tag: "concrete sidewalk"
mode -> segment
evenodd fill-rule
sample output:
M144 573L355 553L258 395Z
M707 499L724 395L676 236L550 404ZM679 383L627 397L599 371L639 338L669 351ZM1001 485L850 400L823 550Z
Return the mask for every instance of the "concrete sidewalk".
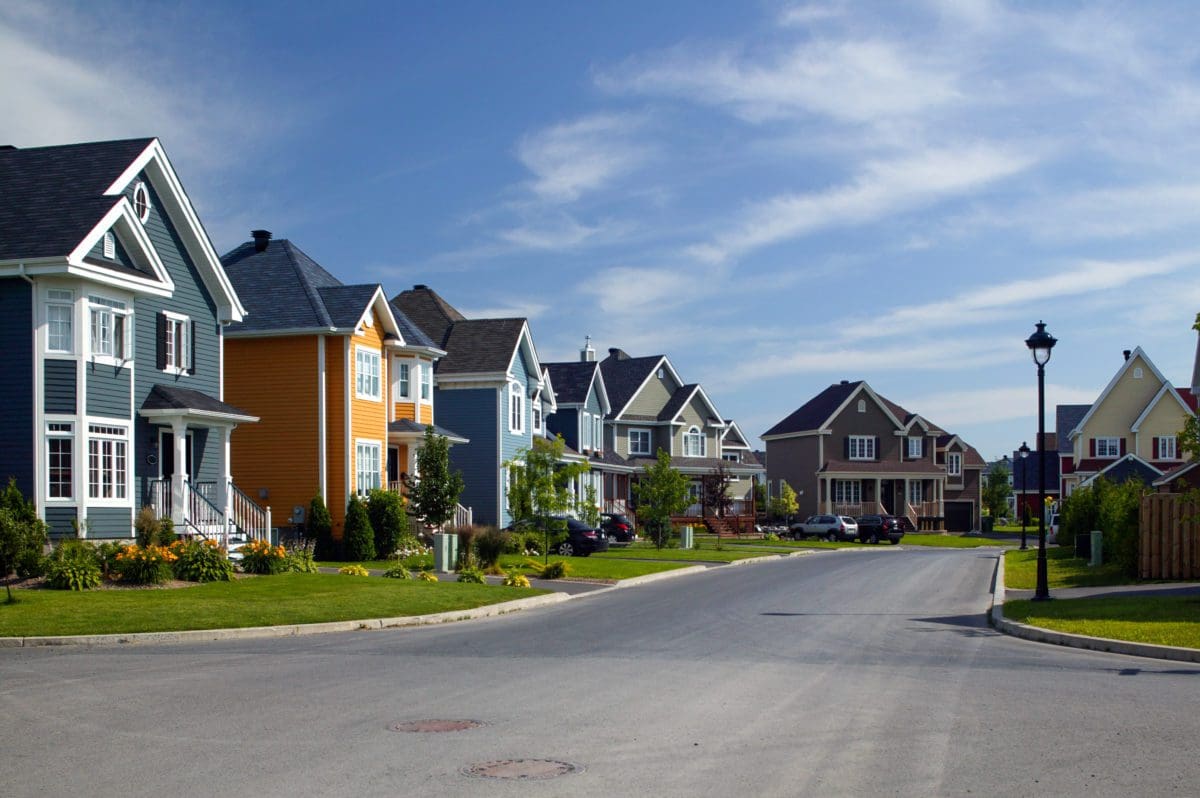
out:
M1000 632L1029 640L1090 650L1186 662L1200 663L1200 649L1166 646L1064 633L1009 620L1004 617L1003 608L1006 600L1031 599L1036 591L1028 590L1006 590L1004 582L1005 559L1002 554L998 559L992 605L989 615L990 624ZM1129 585L1055 589L1051 594L1054 598L1062 599L1128 595L1200 595L1200 583L1169 583L1146 585Z

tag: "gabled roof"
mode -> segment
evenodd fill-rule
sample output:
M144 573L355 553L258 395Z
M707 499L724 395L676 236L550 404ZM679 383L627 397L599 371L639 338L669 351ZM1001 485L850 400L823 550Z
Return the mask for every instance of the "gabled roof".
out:
M665 355L653 355L633 358L620 349L609 349L610 355L599 362L612 408L609 418L619 418L623 416L629 405L660 366L666 370L677 384L682 386L683 382Z
M144 138L22 149L0 147L0 272L31 274L69 273L151 294L169 295L175 288L125 192L138 176L144 173L162 211L176 229L180 246L187 252L216 307L219 321L240 321L245 310L158 139ZM135 269L87 257L92 248L110 228L134 252Z
M467 319L454 322L447 332L443 347L448 355L438 362L436 369L439 376L476 373L500 374L508 372L528 332L527 324L523 318L505 319ZM535 359L532 365L535 377L540 377L540 366Z
M1131 432L1139 432L1141 425L1157 405L1165 398L1169 402L1172 398L1186 415L1191 415L1195 412L1193 407L1169 382L1164 384L1131 426Z
M401 419L388 423L388 432L404 435L423 436L428 425L422 424L410 419ZM468 438L436 425L431 425L434 433L447 439L452 443L470 443Z
M1129 355L1097 399L1073 428L1068 432L1068 437L1072 440L1078 436L1087 422L1095 412L1104 402L1125 374L1139 358L1146 364L1161 384L1170 384L1145 353L1139 345Z
M1157 487L1171 484L1176 480L1200 466L1200 460L1194 460L1177 467L1165 473L1153 481L1152 486Z
M240 409L199 391L166 384L154 384L139 410L139 414L149 418L182 415L196 416L233 423L255 423L260 419Z
M373 309L381 319L385 331L405 339L379 284L344 285L287 239L267 241L261 252L255 242L244 243L221 258L226 271L246 305L249 314L243 322L231 325L226 334L233 337L278 333L310 332L352 332L369 318Z
M437 346L444 349L451 327L457 322L466 320L462 314L426 285L416 285L413 289L402 292L393 297L391 302Z
M1075 429L1092 405L1080 404L1056 405L1056 430L1059 454L1070 454L1074 451L1069 433Z
M982 468L986 466L986 461L975 448L961 439L958 435L946 433L941 435L937 438L937 447L944 450L953 444L958 444L962 449L964 455L963 462L963 467L977 467Z
M860 393L865 393L875 401L897 430L905 430L905 424L901 419L912 416L906 410L878 394L864 381L845 381L829 386L759 437L765 440L769 437L781 437L826 429L837 415Z
M1120 484L1136 479L1148 485L1152 484L1163 472L1143 459L1134 454L1130 453L1116 460L1100 471L1081 482L1081 487L1089 485L1102 476L1111 482Z
M722 448L741 449L750 450L749 442L735 421L731 419L725 419L725 429L722 434L721 444Z

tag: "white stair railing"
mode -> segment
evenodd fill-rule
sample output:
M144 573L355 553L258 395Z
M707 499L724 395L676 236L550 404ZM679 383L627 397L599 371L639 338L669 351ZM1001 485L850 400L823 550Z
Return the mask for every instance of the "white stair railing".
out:
M270 541L271 525L271 512L270 507L264 508L259 507L257 503L230 481L228 485L229 494L230 516L229 520L235 531L246 537L247 540L264 539Z

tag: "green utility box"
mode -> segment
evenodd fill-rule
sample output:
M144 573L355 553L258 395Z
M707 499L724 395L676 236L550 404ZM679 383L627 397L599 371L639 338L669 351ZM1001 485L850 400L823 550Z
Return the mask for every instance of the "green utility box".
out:
M440 573L446 573L453 572L457 563L458 545L458 534L438 533L434 536L434 570Z
M692 526L683 526L680 531L680 540L679 547L682 549L690 549L694 548L694 534Z

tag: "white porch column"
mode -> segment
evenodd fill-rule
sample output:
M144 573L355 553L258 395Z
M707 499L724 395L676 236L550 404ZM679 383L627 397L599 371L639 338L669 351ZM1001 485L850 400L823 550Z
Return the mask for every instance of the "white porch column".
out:
M230 521L232 513L231 503L232 497L231 484L231 436L232 428L226 427L214 428L219 448L222 453L222 477L218 482L214 503L222 512L223 527L228 535Z
M174 472L172 476L172 520L178 532L183 532L187 515L185 503L186 499L187 463L187 423L181 420L172 421Z
M884 512L882 505L881 487L882 479L876 476L875 481L874 500L876 505L876 509L880 512Z
M827 476L828 477L824 477L824 502L825 506L824 513L829 514L833 513L832 500L832 478Z

